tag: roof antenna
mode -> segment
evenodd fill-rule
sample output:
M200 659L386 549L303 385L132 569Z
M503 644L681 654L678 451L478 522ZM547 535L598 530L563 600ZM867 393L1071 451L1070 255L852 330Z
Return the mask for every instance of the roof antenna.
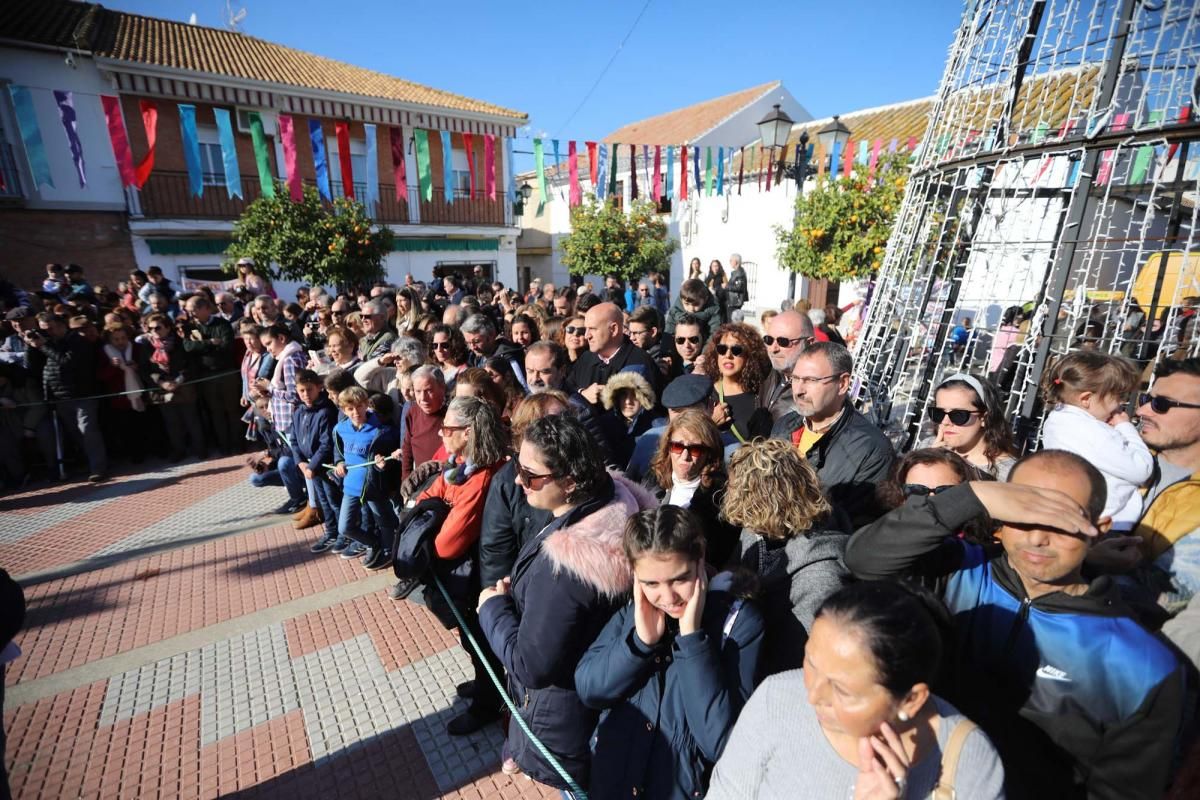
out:
M225 27L229 30L235 32L240 32L239 27L247 14L246 8L240 8L235 12L232 5L232 0L225 0L225 14L224 12Z
M198 25L198 17L196 12L192 12L188 20L188 25L193 26Z

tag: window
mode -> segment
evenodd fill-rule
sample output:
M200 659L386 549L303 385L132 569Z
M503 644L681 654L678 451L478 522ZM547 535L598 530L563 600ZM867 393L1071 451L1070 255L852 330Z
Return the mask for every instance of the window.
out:
M470 198L470 175L469 170L461 170L455 169L453 172L453 184L455 198Z
M215 143L200 143L200 161L204 186L226 186L226 181L222 151L220 145Z
M352 139L350 160L354 187L355 200L365 203L367 191L365 142ZM343 196L340 156L334 143L329 152L331 191L335 197Z

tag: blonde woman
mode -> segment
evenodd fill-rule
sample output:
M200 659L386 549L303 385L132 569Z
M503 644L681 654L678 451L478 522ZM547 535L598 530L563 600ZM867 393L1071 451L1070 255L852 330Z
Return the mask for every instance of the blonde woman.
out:
M767 622L767 636L759 666L760 677L802 667L805 644L817 611L826 598L851 580L843 560L848 535L823 529L831 510L814 471L798 450L787 441L774 439L753 441L737 450L730 459L729 480L721 506L725 520L742 528L729 566L743 568L758 575L760 608Z

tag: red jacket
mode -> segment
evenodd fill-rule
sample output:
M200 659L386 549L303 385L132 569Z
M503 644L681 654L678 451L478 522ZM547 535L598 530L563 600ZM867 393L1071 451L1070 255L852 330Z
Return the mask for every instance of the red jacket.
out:
M439 475L432 485L419 496L418 502L430 498L440 498L450 506L450 511L434 541L436 554L440 558L449 560L463 557L480 538L484 505L492 478L504 462L500 462L490 467L481 469L459 484L448 484L443 475Z

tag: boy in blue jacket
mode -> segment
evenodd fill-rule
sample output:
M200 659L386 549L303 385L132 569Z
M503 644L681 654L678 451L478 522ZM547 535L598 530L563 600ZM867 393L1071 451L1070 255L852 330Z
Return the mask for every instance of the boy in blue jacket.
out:
M302 403L294 412L291 447L293 456L302 474L311 482L315 504L322 514L325 534L310 548L312 553L322 553L333 547L338 539L338 514L342 499L342 489L331 477L325 465L332 462L334 453L334 429L338 420L338 411L325 392L322 378L316 372L307 369L298 371L295 381L297 394Z
M395 427L382 421L368 406L368 393L359 386L344 389L338 396L337 401L346 418L335 426L334 475L342 479L342 498L338 520L339 537L355 542L340 553L344 558L364 557L363 565L370 570L381 569L391 564L391 548L398 526L398 520L385 488L387 481L394 477L396 462L388 462L382 470L373 465L375 455L387 456L400 446Z

